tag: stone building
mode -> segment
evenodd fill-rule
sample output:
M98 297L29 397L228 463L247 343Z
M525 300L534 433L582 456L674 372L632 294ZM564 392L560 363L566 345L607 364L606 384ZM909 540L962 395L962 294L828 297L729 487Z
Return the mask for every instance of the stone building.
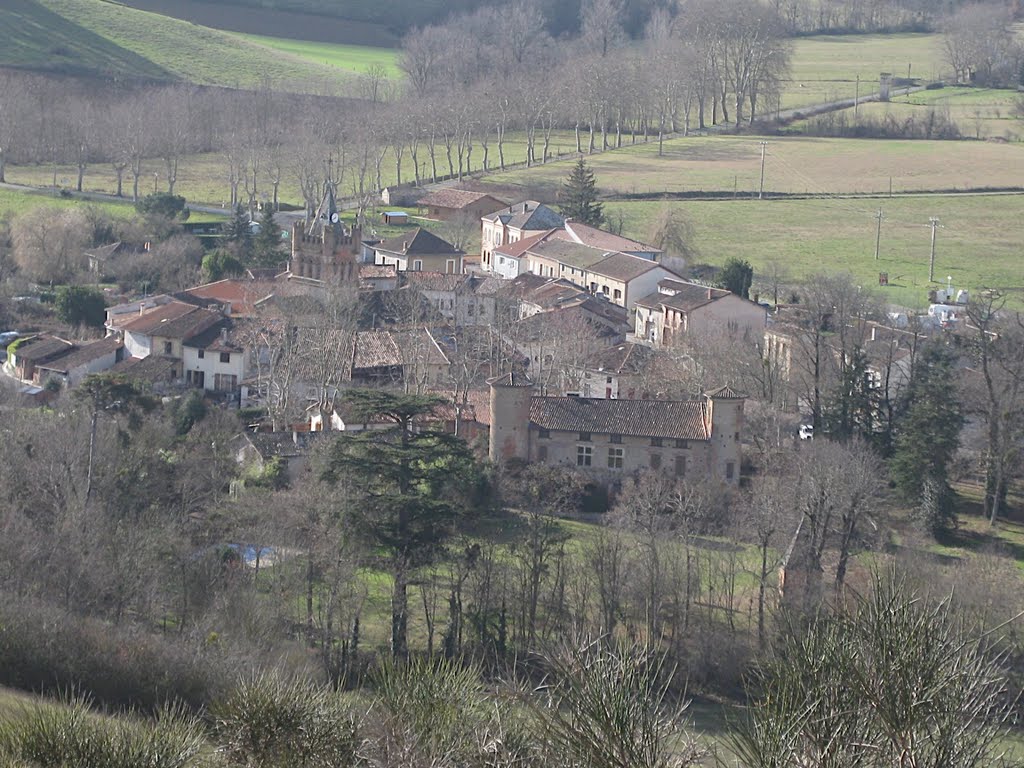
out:
M492 461L518 460L577 469L611 482L627 473L654 471L695 480L710 479L731 485L738 483L742 456L741 441L744 396L725 386L699 398L683 401L627 400L534 396L532 382L522 374L510 373L490 380L490 421L489 454Z
M288 269L293 277L336 283L358 283L358 258L361 251L361 234L358 227L347 230L341 222L332 184L327 183L324 197L311 220L293 223L291 237L291 257Z

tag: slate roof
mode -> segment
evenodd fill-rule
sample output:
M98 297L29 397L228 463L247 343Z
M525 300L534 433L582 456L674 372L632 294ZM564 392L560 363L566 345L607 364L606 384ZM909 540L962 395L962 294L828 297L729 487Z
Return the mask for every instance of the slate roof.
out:
M331 223L331 218L339 213L335 198L333 184L327 183L325 187L324 197L307 226L306 231L307 236L314 237L321 237L325 229L329 227L340 233L344 229L340 221Z
M417 228L413 233L403 234L384 240L376 246L375 250L404 256L411 255L463 255L465 253L441 238L422 228Z
M529 342L551 337L552 333L558 333L563 328L569 327L575 332L582 333L586 330L588 339L610 343L609 340L623 336L625 331L625 323L618 323L622 327L614 328L594 317L595 313L589 304L581 303L556 310L537 313L518 321L515 326L514 338L518 341Z
M489 198L495 202L495 209L503 207L505 202L485 192L477 192L454 188L443 188L430 193L421 198L417 204L423 207L429 207L448 208L456 210L460 210L485 198Z
M613 279L627 282L660 266L655 262L639 257L624 253L614 253L603 260L589 267L590 272Z
M710 437L706 427L706 408L703 400L675 401L596 399L573 397L533 397L530 418L533 424L544 429L571 432L585 432L601 434L616 434L634 437L656 437L672 439L706 440Z
M45 369L67 373L79 366L84 365L104 356L115 352L123 346L121 340L113 335L105 338L79 347L69 352L38 366Z
M518 203L483 217L487 221L500 221L506 226L524 231L537 231L563 227L565 221L563 217L547 206L535 201L530 200Z

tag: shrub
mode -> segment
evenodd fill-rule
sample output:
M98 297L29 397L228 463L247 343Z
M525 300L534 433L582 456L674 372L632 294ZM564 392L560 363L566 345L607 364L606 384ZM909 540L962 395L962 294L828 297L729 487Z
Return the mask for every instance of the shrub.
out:
M81 286L64 286L59 289L56 296L55 307L58 316L61 321L75 327L82 325L97 327L102 327L105 320L105 312L106 304L102 293L94 289Z
M0 721L0 757L20 761L22 765L44 768L160 768L186 768L199 765L205 743L202 724L176 707L163 708L152 721L123 717L115 718L103 717L91 711L86 697L64 698L62 705L38 704L22 717Z
M357 733L354 719L335 691L326 686L315 686L297 681L287 681L276 675L264 675L240 682L228 697L214 705L212 712L223 752L231 764L257 768L275 768L279 766L321 766L325 768L347 768L355 763Z

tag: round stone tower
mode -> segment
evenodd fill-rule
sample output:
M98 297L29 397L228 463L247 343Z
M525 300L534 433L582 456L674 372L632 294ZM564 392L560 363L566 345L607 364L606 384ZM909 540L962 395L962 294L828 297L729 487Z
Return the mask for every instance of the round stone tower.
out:
M529 430L531 403L533 395L533 382L523 374L511 372L489 380L490 392L490 413L489 456L491 461L497 463L511 459L529 460Z

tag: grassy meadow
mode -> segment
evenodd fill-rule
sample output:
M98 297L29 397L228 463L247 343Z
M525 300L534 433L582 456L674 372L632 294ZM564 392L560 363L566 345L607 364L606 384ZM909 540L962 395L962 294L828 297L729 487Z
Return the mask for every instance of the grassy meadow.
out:
M984 142L837 139L804 137L772 137L767 140L764 190L769 193L888 194L891 180L893 192L1014 187L1024 184L1020 169L1024 163L1024 146ZM602 194L615 195L709 192L743 195L757 194L760 170L761 137L693 136L665 141L664 154L659 157L657 143L633 146L587 158ZM488 176L486 182L514 189L559 184L568 176L572 159L537 167Z
M248 88L268 80L276 87L306 92L342 89L352 72L336 65L344 56L336 53L333 64L322 64L305 57L211 28L101 0L9 0L0 6L0 65L52 71L190 81L198 84Z
M313 64L336 68L357 73L362 73L372 66L382 66L389 78L397 79L403 76L396 63L398 53L393 49L355 45L348 45L279 38L259 35L237 34L239 38L306 60Z
M919 123L925 120L931 111L935 111L956 125L962 137L973 139L994 139L1019 143L1024 137L1024 121L1014 111L1021 94L1011 90L963 87L955 87L920 92L885 103L876 102L860 105L859 115L879 121L890 117L901 122L911 119ZM852 120L852 113L847 109L847 114Z
M948 275L956 287L974 289L995 286L1012 292L1016 306L1024 305L1024 270L1022 264L1021 225L1022 196L1014 195L984 196L930 196L875 199L822 199L608 202L604 211L614 221L622 220L625 235L647 237L657 215L664 206L689 221L701 262L721 266L730 256L747 260L754 266L756 283L759 270L771 262L779 263L793 280L818 272L848 272L862 285L870 287L891 303L920 309L927 303L928 279L930 244L929 216L938 216L942 225L937 234L935 276L944 285ZM883 210L879 261L874 259L877 209ZM879 272L889 273L889 287L878 288Z
M42 207L61 209L79 207L88 207L97 208L106 212L112 216L120 218L129 218L135 215L135 208L129 203L121 204L55 196L47 191L31 192L4 188L0 188L0 218L17 215L31 209Z
M931 81L943 79L947 67L943 60L941 34L879 34L875 35L829 35L798 38L792 42L791 74L789 83L784 89L781 101L781 108L795 108L856 96L856 78L860 76L860 94L877 93L880 72L889 72L899 78L906 78L910 66L910 78Z

